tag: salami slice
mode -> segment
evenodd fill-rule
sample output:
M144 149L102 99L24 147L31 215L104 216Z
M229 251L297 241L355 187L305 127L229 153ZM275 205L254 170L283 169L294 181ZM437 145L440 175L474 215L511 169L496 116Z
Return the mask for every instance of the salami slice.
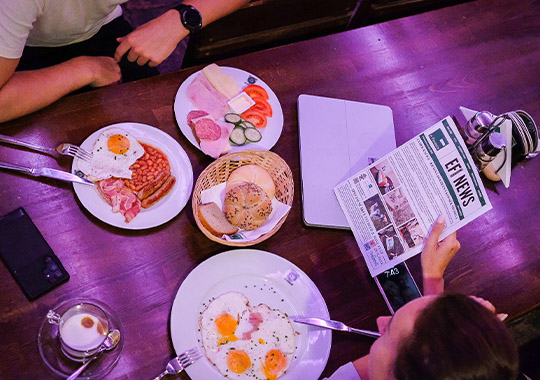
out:
M196 121L195 126L196 135L201 139L212 140L216 140L220 138L221 134L221 128L213 121L207 118L203 118Z
M205 111L201 110L193 110L189 112L187 116L187 121L188 125L190 124L193 119L195 119L206 116L209 114Z

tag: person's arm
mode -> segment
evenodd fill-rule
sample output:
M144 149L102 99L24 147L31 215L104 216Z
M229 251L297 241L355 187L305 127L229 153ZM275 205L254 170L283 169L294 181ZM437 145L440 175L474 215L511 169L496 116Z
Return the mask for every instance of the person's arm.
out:
M117 63L111 57L91 57L81 56L57 65L42 69L29 71L15 71L20 59L9 59L0 57L0 123L31 113L52 103L69 93L88 85L95 87L101 87L119 81L121 77L121 72Z
M117 39L119 43L114 58L118 63L127 52L127 59L131 62L136 62L140 65L144 65L148 63L150 67L155 67L168 57L176 47L179 42L188 36L189 32L183 25L181 21L179 11L172 9L158 17L142 25L128 35ZM249 2L249 0L186 0L183 4L191 5L197 9L201 14L203 27L233 12Z
M439 242L439 238L444 229L445 225L444 217L440 216L435 222L430 233L425 241L421 256L424 295L436 295L444 293L444 282L443 275L449 263L459 249L460 245L455 232Z

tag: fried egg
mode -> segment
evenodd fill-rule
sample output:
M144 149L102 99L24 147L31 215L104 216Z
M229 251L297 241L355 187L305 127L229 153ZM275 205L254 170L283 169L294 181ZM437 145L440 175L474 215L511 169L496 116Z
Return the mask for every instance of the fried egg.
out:
M296 350L295 333L291 322L287 315L266 305L261 304L256 307L251 307L246 296L237 292L230 292L217 297L201 314L199 321L203 347L207 357L215 366L221 374L230 379L244 379L275 380L285 373L293 359Z
M138 141L130 134L124 130L119 128L109 128L101 133L94 145L92 151L93 157L91 162L80 160L78 162L78 168L92 180L100 180L114 177L131 179L132 173L130 166L134 163L145 153L144 149Z

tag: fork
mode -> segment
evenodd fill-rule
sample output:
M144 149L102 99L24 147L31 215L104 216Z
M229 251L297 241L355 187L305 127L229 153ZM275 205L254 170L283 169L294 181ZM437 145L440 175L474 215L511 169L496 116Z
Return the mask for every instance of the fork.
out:
M93 156L92 153L89 152L78 146L72 144L66 143L64 143L59 145L56 149L57 152L64 155L67 155L75 157L85 161L91 161Z
M163 372L152 380L160 380L165 376L169 374L177 374L179 373L202 357L202 352L197 348L193 348L186 351L175 358L169 361L164 372Z
M21 146L53 156L57 158L59 154L72 156L87 161L91 161L92 157L92 154L77 146L70 144L65 143L59 145L56 149L42 146L27 142L8 136L0 134L0 142L2 142L16 145Z

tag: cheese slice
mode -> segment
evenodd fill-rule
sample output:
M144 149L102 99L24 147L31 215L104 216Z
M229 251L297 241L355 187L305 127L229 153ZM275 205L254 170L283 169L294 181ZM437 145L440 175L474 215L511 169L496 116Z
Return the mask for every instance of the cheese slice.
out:
M208 80L212 85L215 88L228 99L230 100L240 92L240 89L232 77L225 73L217 64L213 63L203 68L202 71L203 74Z

